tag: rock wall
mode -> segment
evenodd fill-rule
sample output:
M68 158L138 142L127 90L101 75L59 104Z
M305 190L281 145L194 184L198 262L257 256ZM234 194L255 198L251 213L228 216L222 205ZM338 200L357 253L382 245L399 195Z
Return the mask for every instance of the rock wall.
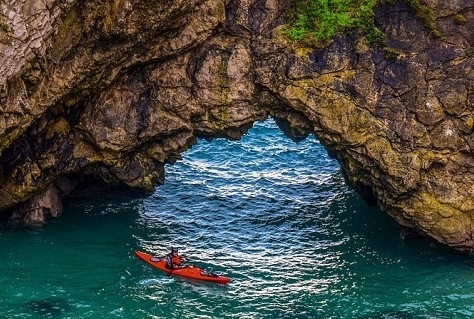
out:
M314 133L340 163L349 183L367 200L377 204L403 226L459 250L473 251L474 169L472 154L474 119L474 5L471 0L425 1L434 11L441 38L434 38L412 10L401 2L376 8L376 23L387 36L388 49L370 48L367 40L356 33L340 36L325 47L307 47L287 41L278 31L285 22L288 0L250 0L134 1L122 0L52 1L9 0L0 3L0 115L0 208L5 216L29 222L42 222L47 215L58 215L62 196L83 191L87 186L99 184L150 191L164 180L164 164L175 160L200 137L237 139L249 129L253 122L272 116L287 135L297 141Z

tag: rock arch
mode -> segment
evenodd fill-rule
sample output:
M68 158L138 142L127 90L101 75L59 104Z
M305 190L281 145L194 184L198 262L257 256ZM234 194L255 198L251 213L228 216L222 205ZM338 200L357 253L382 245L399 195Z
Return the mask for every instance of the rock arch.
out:
M78 181L89 182L88 175L107 183L150 191L164 179L163 164L174 160L199 137L225 136L232 139L239 138L257 120L270 116L274 117L287 134L297 140L313 132L341 165L349 183L364 196L375 202L402 225L460 250L473 251L474 175L472 156L474 80L473 38L474 8L465 1L431 4L444 37L434 40L411 10L401 3L377 8L376 20L386 35L391 55L379 48L371 48L356 34L339 36L324 48L304 47L289 43L279 34L278 28L283 24L287 1L269 0L245 1L174 1L172 5L156 1L116 1L112 4L96 1L77 2L45 1L43 6L24 1L1 4L10 27L3 29L2 42L10 54L4 54L0 64L7 70L2 73L0 97L3 119L0 138L0 210L7 210L22 202L21 219L28 211L33 220L40 220L45 212L57 215L60 195L70 192ZM454 19L461 14L466 19Z

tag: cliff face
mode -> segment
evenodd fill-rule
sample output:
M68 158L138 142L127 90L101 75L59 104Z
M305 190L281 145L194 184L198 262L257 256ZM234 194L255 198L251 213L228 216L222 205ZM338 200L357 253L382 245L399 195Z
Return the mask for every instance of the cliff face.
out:
M324 48L303 47L287 42L279 33L288 5L284 0L240 0L134 1L123 0L53 1L9 0L0 3L0 108L0 207L4 216L28 222L42 222L46 216L60 214L62 196L83 191L88 186L102 184L118 187L124 186L149 192L164 179L164 163L173 161L199 137L225 137L237 140L257 120L272 116L288 136L298 141L313 132L340 163L349 183L368 200L375 202L403 226L460 250L473 251L474 185L473 137L474 119L474 5L471 0L443 1L425 1L434 10L442 37L434 38L411 10L402 3L376 8L376 22L387 36L388 50L370 48L364 38L354 35L340 36Z

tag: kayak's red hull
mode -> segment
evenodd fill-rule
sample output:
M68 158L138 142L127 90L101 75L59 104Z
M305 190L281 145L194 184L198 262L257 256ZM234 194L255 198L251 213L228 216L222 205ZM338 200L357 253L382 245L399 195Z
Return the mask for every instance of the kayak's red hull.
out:
M139 251L135 251L135 255L140 259L156 269L163 271L170 275L175 275L187 278L206 281L211 282L222 284L226 284L230 282L230 278L223 276L205 272L205 271L197 267L192 266L188 266L181 268L171 270L166 268L164 258L158 258L144 252Z

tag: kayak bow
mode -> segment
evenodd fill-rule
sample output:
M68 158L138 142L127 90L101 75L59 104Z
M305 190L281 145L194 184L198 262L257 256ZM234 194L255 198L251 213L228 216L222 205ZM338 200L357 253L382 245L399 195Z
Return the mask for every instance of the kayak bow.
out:
M222 284L226 284L230 282L230 278L220 275L209 272L206 271L194 266L185 266L181 268L171 269L166 268L165 262L163 258L156 257L146 253L137 250L134 255L149 265L157 269L165 272L169 275L175 275L187 278L206 281Z

